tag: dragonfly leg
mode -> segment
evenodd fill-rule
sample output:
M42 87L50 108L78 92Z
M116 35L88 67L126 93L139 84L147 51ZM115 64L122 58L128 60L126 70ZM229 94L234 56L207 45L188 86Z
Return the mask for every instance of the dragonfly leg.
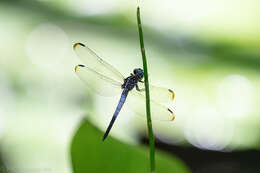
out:
M145 91L145 88L140 89L137 83L136 85L136 90L140 92Z

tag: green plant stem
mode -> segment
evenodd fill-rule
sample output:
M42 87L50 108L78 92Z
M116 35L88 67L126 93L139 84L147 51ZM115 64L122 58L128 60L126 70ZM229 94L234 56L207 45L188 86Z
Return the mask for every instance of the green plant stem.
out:
M152 126L151 114L150 107L150 99L149 86L148 73L146 56L145 51L144 45L143 34L141 23L140 13L140 9L138 6L137 11L137 19L139 35L140 44L142 56L143 63L144 77L145 86L146 100L146 106L147 124L149 137L150 153L150 169L151 173L154 173L155 171L155 147L154 136Z

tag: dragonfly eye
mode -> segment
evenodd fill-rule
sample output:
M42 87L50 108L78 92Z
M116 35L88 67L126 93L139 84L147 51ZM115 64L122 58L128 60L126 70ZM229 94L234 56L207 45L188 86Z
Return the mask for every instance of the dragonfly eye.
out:
M133 71L135 75L137 75L141 80L143 78L144 74L142 69L140 68L136 68L138 69L134 69L134 71Z

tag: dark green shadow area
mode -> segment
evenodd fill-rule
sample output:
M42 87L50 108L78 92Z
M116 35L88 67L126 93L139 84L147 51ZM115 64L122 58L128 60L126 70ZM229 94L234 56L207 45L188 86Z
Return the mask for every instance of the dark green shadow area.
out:
M102 172L103 173L149 173L149 155L148 148L139 146L132 146L121 142L117 140L110 136L103 143L102 140L103 132L98 129L89 122L84 119L81 123L72 140L71 149L72 167L74 173ZM176 158L168 155L164 153L157 151L156 154L156 173L186 173L190 172L183 162Z

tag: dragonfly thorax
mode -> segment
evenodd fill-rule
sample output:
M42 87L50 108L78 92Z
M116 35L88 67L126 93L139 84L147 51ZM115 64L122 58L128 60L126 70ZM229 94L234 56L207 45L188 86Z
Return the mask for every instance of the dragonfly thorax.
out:
M131 72L131 75L125 79L124 78L124 83L122 84L122 88L125 89L127 89L129 91L133 89L137 84L137 83L143 79L144 73L143 75L143 70L139 68L135 69L134 68L133 75Z

